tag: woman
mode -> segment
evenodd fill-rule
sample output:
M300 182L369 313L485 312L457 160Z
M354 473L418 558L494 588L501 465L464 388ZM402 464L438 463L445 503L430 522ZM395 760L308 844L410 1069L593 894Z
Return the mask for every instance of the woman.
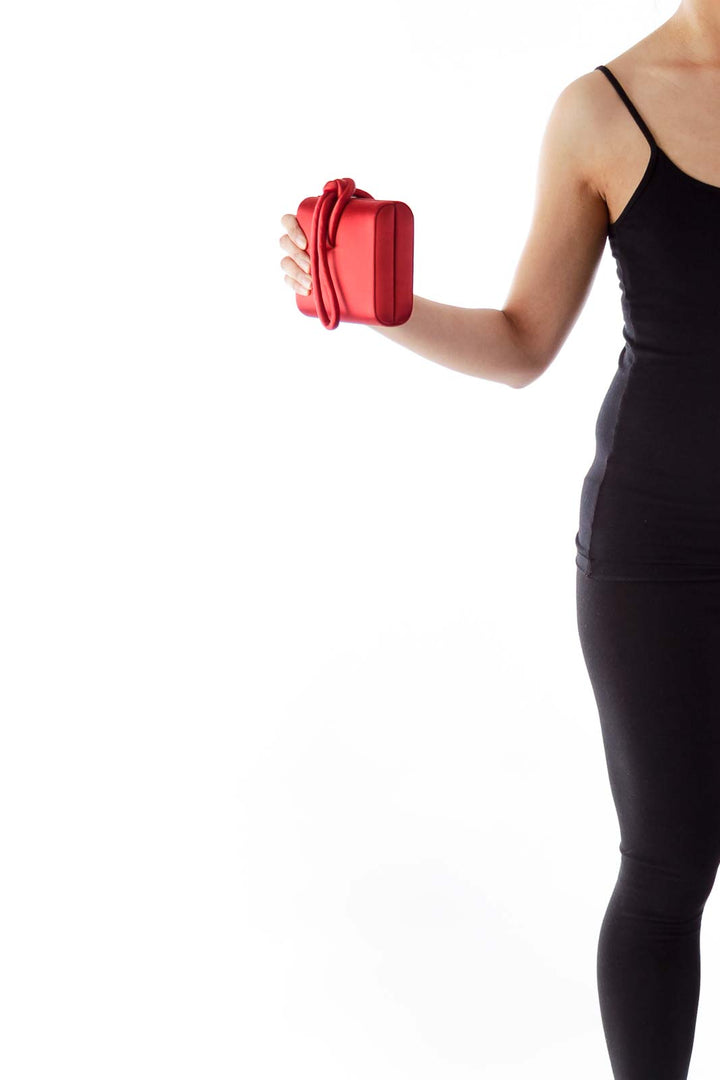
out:
M595 457L583 481L576 546L576 594L579 637L599 712L609 779L620 828L620 869L598 937L597 974L602 1021L615 1080L684 1080L688 1074L699 998L701 918L720 863L720 37L720 0L684 0L670 19L630 49L564 87L554 104L543 139L533 220L504 309L462 309L415 297L413 315L404 326L373 328L427 358L466 373L521 389L540 376L555 358L585 302L608 236L621 287L625 344L597 420ZM285 282L304 293L310 284L305 239L293 214L282 216Z

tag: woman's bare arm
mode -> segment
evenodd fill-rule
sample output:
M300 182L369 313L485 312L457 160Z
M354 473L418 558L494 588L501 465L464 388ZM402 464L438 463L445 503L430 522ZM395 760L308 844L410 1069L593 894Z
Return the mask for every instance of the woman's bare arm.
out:
M605 245L608 220L607 204L597 186L599 154L597 80L588 72L565 87L556 100L547 123L540 149L534 207L530 230L519 260L503 309L454 307L415 296L413 312L407 323L397 327L371 326L374 330L425 357L464 373L520 388L534 381L549 367L568 336L587 298Z

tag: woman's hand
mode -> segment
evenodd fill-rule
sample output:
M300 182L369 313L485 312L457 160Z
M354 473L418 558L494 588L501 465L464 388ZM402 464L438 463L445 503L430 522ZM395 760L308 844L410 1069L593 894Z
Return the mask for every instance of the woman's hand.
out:
M288 231L280 238L279 243L282 249L288 253L280 262L281 268L286 271L284 280L289 286L302 295L309 295L312 285L310 270L311 266L310 259L307 253L307 238L300 227L296 215L288 213L281 218L281 223Z

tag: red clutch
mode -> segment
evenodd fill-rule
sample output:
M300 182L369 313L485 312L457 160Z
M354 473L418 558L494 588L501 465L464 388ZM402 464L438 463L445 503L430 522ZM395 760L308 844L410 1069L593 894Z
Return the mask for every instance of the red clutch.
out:
M324 186L322 195L305 198L297 209L298 223L308 239L312 284L309 295L296 294L297 306L303 314L319 318L326 329L335 329L340 321L391 326L406 322L413 311L413 269L414 217L409 207L404 202L374 200L367 192L357 188L352 178L329 180Z

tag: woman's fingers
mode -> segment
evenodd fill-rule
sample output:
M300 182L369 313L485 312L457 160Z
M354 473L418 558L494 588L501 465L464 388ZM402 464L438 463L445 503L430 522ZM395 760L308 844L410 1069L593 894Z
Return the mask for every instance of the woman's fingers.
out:
M280 263L281 268L286 272L285 280L293 282L297 292L300 291L307 295L310 291L312 284L311 276L299 267L295 261L291 256L285 256Z
M304 233L300 227L296 215L287 213L281 219L281 223L286 230L290 238L299 249L307 249L307 239Z
M286 271L285 282L303 295L308 295L312 287L310 258L306 252L307 242L294 214L285 214L281 219L281 224L289 231L278 239L281 248L289 253L280 262L281 268Z
M299 284L296 279L285 274L284 280L289 286L302 295L309 295L310 289Z
M309 256L303 251L298 248L286 233L279 241L281 248L286 251L305 272L310 273L311 264Z

